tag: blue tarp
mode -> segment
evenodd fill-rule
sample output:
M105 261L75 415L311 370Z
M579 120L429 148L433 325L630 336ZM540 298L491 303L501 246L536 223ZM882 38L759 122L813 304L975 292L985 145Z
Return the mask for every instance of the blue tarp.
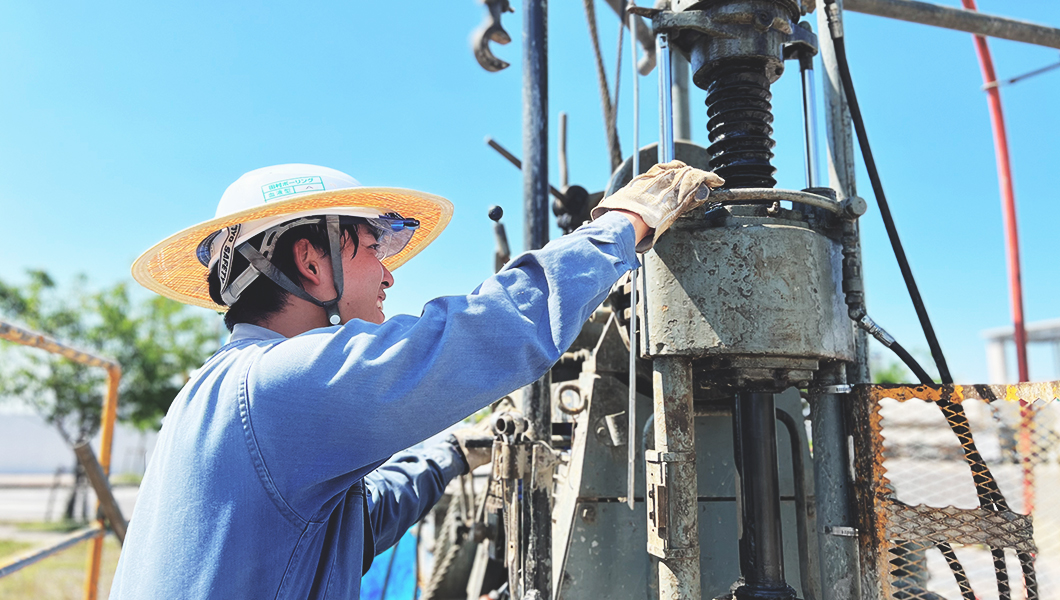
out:
M361 591L361 600L413 600L418 596L419 592L414 596L416 538L411 528L401 539L396 546L376 556L370 569L362 578ZM390 569L389 582L385 584L386 590L385 599L382 594L392 556L394 560Z

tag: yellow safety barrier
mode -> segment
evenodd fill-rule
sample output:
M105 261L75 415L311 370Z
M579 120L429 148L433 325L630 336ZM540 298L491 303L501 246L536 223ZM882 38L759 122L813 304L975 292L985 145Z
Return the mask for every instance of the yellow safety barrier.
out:
M109 473L112 446L118 399L118 389L121 376L121 367L117 362L69 346L42 334L0 320L0 338L23 345L38 348L64 357L80 364L107 369L107 390L103 405L101 438L99 462L105 474ZM84 600L96 600L97 595L105 527L103 519L99 518L96 524L72 534L50 547L38 550L28 555L20 556L5 564L0 564L0 576L9 574L54 554L84 539L91 539L86 565L86 576L84 588Z

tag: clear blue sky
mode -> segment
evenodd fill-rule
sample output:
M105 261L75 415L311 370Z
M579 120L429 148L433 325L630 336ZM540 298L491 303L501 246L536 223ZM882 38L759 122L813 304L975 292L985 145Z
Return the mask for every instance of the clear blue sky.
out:
M386 312L416 313L431 296L466 293L491 272L493 242L486 208L503 205L513 248L521 248L521 174L482 143L489 134L519 154L521 149L520 1L504 23L516 42L495 52L514 66L496 75L481 70L470 53L467 37L485 16L481 4L460 2L365 3L361 2L5 3L0 9L0 279L19 282L26 268L45 268L64 281L83 272L98 286L129 278L129 266L140 252L177 230L210 217L224 188L247 170L283 162L315 162L348 172L367 184L416 188L449 197L458 207L452 225L428 251L398 271ZM986 101L970 35L847 13L847 41L853 73L882 177L915 273L957 380L975 383L987 379L980 330L1010 323L999 195ZM1057 191L1060 69L1003 89L1018 199L1027 319L1060 318L1060 195ZM550 120L553 134L559 110L570 113L571 182L601 190L609 175L593 58L581 2L550 2ZM872 208L863 221L869 308L874 317L914 351L927 351L861 170L858 188ZM804 187L797 66L791 63L774 89L779 186ZM999 77L1011 77L1058 61L1058 51L995 39L991 44ZM980 10L1060 27L1060 4L1050 0L1014 2L983 0ZM609 73L613 73L618 21L607 6L599 2L598 21ZM642 144L655 140L654 74L642 79ZM624 68L619 130L625 154L630 151L632 125L629 71ZM692 90L693 140L706 144L703 94ZM1032 354L1032 378L1057 378L1049 351ZM552 172L557 174L554 134Z

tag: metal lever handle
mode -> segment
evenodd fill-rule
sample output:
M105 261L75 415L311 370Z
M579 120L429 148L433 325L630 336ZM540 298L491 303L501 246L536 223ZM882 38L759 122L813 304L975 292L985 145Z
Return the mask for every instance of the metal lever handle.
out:
M629 339L630 343L628 396L627 471L627 504L630 509L634 510L636 450L636 337L636 294L638 265L631 271ZM633 109L633 146L631 179L640 174L639 117L639 80L637 66L638 59L637 45L631 34ZM633 12L628 12L630 32L636 31L637 17ZM630 9L635 5L631 0Z

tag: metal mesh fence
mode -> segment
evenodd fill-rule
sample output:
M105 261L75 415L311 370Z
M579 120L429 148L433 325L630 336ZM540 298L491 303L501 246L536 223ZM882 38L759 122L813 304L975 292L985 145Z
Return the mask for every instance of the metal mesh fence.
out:
M865 586L887 600L1060 599L1060 483L1060 382L1009 386L865 386L857 393L854 428L858 499L863 517L860 530Z

